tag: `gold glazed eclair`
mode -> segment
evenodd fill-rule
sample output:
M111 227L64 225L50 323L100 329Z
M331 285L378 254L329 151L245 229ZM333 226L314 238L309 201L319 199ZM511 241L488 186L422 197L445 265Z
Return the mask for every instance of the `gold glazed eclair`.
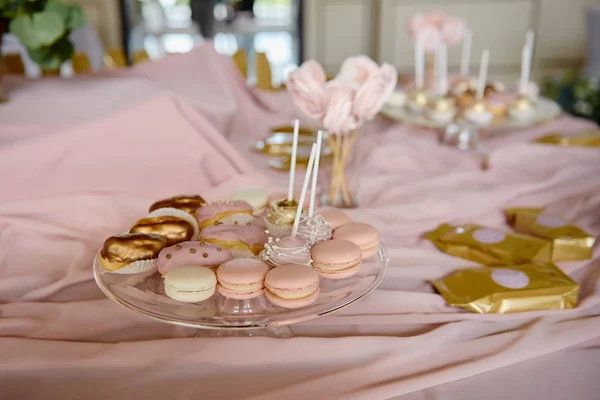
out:
M165 237L167 241L167 247L182 242L192 240L194 233L194 226L189 222L181 218L175 216L163 215L165 216L152 217L148 217L138 220L131 228L129 232L132 233L143 233L160 235Z
M161 208L173 208L181 210L189 213L193 215L197 209L207 202L200 196L198 195L179 195L171 198L160 200L151 205L148 212L151 212Z
M100 253L99 261L102 268L109 272L128 274L148 271L155 267L157 258L160 251L167 246L167 240L164 236L142 233L128 233L110 237L106 240Z

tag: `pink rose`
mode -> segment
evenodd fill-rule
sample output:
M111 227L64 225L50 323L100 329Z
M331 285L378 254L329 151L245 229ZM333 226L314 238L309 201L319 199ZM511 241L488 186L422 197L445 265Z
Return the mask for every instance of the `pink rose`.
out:
M390 96L396 87L397 79L397 72L394 67L387 63L382 65L378 72L370 77L358 90L354 99L353 112L356 116L358 120L368 121L373 119L381 109L384 103Z
M353 112L353 103L355 95L355 90L349 85L339 81L333 81L327 84L326 90L328 99L326 112L322 119L322 125L327 131L333 134L345 134L355 129L360 125L359 121Z
M448 46L452 46L456 45L462 41L466 27L464 20L458 18L452 17L447 17L442 28L442 36L444 41Z
M326 107L326 100L324 87L326 79L324 71L318 63L310 59L304 63L297 69L290 73L287 84L287 89L296 105L307 115L313 118L320 118L324 115Z
M448 16L445 12L439 11L435 11L428 14L425 18L426 25L436 28L439 30L442 29L448 17Z
M442 40L442 37L440 31L432 27L428 26L420 30L417 40L421 41L423 47L423 51L427 53L433 53L436 49L439 44Z
M425 28L432 28L441 31L444 25L445 21L448 17L447 14L441 11L435 11L427 15L421 13L417 13L412 16L409 20L408 24L409 34L415 41L418 36L420 31Z
M376 63L368 57L360 54L359 56L351 57L345 60L342 64L339 72L335 79L351 82L353 86L358 87L364 83L369 77L378 71L379 67L377 63Z

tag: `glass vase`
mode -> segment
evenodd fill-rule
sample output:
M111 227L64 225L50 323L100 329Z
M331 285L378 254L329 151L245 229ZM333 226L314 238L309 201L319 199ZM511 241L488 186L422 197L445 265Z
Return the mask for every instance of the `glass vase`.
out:
M329 179L325 180L326 184L322 189L322 204L333 207L342 208L355 208L358 206L356 197L357 185L357 176L350 169L350 163L352 158L354 145L356 140L357 130L344 134L329 133L327 137L328 143L332 156L332 162L327 175Z

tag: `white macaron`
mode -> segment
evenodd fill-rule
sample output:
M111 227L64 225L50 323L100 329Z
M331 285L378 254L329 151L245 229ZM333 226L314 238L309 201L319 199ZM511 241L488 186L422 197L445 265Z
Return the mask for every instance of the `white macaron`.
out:
M169 271L163 275L164 280L165 294L176 301L192 303L203 301L211 297L214 293L216 288L217 280L214 272L208 268L199 266L182 266Z

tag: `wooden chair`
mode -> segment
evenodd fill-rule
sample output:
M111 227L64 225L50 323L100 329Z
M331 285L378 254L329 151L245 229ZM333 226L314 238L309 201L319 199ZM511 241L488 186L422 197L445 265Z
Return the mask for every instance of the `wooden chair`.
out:
M265 90L272 91L278 89L273 86L272 79L272 73L270 64L265 52L257 52L255 61L256 79L256 87L260 89Z
M3 58L6 71L7 74L18 75L25 75L25 68L20 53L7 53Z
M85 53L75 53L72 58L72 62L73 70L75 74L84 74L88 73L92 71L91 64L88 55Z
M234 63L239 70L242 75L247 79L248 75L248 68L247 55L244 49L239 49L232 55L232 59Z
M142 49L133 53L133 55L132 60L134 65L148 61L150 61L150 58L146 51Z
M116 69L126 67L127 63L125 55L122 49L109 49L106 53L103 60L105 65L109 69Z

